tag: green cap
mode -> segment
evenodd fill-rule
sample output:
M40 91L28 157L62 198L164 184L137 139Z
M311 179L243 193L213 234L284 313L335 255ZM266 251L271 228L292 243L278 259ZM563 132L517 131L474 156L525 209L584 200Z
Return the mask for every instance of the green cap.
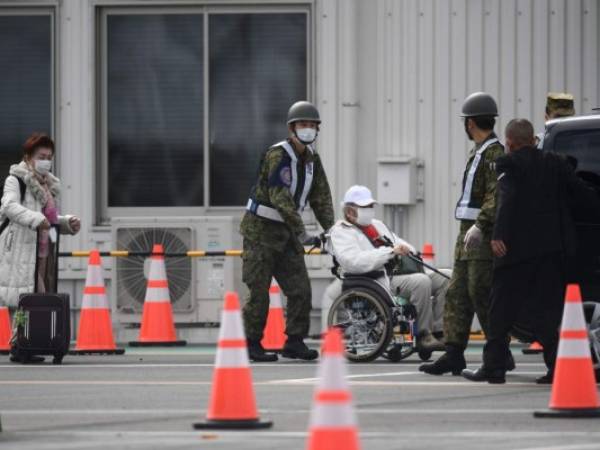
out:
M552 115L554 117L566 117L575 115L574 102L574 98L572 94L566 93L554 93L550 92L552 93L548 93L546 107L548 115Z

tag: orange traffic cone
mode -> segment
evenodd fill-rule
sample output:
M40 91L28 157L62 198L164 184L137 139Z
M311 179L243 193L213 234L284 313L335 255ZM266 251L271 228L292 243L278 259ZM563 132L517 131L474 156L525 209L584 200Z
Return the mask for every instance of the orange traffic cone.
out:
M114 340L109 306L102 271L102 265L99 250L92 250L90 254L82 304L76 347L68 353L73 354L91 354L95 353L112 354L124 354L124 349L117 348Z
M560 335L560 340L549 406L550 410L534 412L534 417L600 417L600 407L590 349L590 344L583 311L579 286L571 283L567 288L565 303Z
M142 321L139 336L139 341L130 342L130 346L181 346L186 345L186 341L182 340L177 340L170 297L164 257L164 251L163 246L158 244L153 246L149 275L143 310Z
M238 295L234 292L226 292L221 318L221 324L209 406L205 422L192 424L195 429L234 429L267 428L272 427L272 422L260 420L257 411L250 367L248 357L247 344L243 328Z
M435 261L435 254L433 249L433 245L429 243L425 243L423 246L421 253L421 256L424 262L430 264L430 265L434 265Z
M532 354L538 354L543 352L543 348L541 344L535 340L528 348L524 349L522 349L522 353L527 355Z
M278 351L282 350L286 340L285 329L285 321L283 311L280 288L276 280L273 278L269 291L270 302L268 316L261 343L266 350L274 351Z
M8 308L3 306L4 307L0 307L0 354L9 354L10 350L10 341L12 333L9 314Z
M338 328L331 328L326 334L322 349L322 357L318 372L318 383L316 387L311 414L309 435L307 450L358 450L360 446L358 435L357 424L352 404L351 397L346 378L346 363L343 355L344 349L341 333Z

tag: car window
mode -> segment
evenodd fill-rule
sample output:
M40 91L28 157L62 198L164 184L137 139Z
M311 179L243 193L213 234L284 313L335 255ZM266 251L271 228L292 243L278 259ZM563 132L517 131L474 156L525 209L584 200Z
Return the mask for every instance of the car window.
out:
M578 176L596 187L600 187L600 129L586 130L574 130L561 132L555 137L554 144L554 151L567 155L569 162L573 165Z
M595 130L574 130L561 132L555 137L554 144L554 151L565 154L576 160L577 164L576 170L592 172L600 176L600 129Z

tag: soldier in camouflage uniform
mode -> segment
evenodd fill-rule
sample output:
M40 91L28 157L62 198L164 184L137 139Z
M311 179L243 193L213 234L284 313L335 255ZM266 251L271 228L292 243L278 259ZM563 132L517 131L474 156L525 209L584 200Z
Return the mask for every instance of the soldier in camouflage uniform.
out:
M282 353L285 357L311 360L318 357L317 351L309 349L303 341L309 331L309 316L311 308L311 287L304 259L304 246L320 244L319 237L307 234L301 215L306 203L310 204L320 225L327 231L334 223L334 213L330 189L324 169L318 154L310 147L316 138L320 123L319 112L310 102L296 102L288 111L289 138L269 148L261 160L257 182L252 191L240 229L243 239L243 280L251 292L242 311L250 358L254 361L277 361L277 354L264 352L261 341L269 309L269 289L272 277L276 279L287 299L286 341Z
M483 93L475 93L467 97L462 107L466 134L475 142L475 146L470 152L463 178L463 191L456 208L455 218L460 221L460 229L455 248L455 259L452 277L447 294L444 315L444 332L447 351L434 363L421 365L420 370L430 374L439 375L450 372L458 376L465 367L464 351L468 343L471 325L475 312L485 333L487 326L487 320L492 274L492 262L493 256L490 244L495 216L495 193L496 183L495 160L504 154L504 149L493 131L497 109L496 103L490 95Z
M574 98L572 94L566 93L557 93L549 92L547 95L547 99L545 111L545 122L556 119L574 116L575 115L574 102ZM536 144L539 149L543 149L543 143L545 134L545 130L536 135Z

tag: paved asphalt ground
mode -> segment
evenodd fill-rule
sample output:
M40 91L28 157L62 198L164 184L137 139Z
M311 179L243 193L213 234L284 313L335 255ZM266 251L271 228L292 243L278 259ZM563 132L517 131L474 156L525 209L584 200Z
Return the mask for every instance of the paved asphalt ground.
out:
M4 431L0 435L0 449L38 450L71 449L304 449L316 364L286 360L276 364L253 365L256 395L262 417L272 419L275 424L272 430L231 432L193 431L192 423L203 419L209 394L214 355L211 348L190 347L177 349L128 349L125 356L68 356L61 367L52 365L24 366L9 363L7 357L0 357L0 412ZM433 377L418 373L419 360L414 356L396 365L387 361L350 365L350 380L359 422L363 449L462 449L493 450L498 449L559 450L600 449L600 419L533 419L532 411L547 408L551 387L534 385L534 378L544 372L540 356L523 356L516 346L517 371L509 375L507 385L474 384L453 376ZM480 360L481 345L474 344L468 351L469 366L476 367Z

